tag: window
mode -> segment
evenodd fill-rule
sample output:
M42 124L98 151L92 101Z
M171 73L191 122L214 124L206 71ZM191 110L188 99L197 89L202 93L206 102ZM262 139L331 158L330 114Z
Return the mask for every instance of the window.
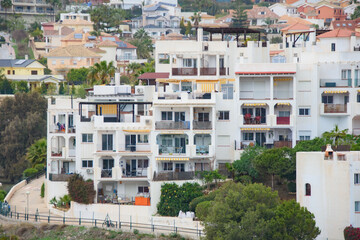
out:
M82 160L82 168L92 168L93 166L93 161L91 160Z
M175 166L175 172L184 172L185 170L185 164L183 163L176 163Z
M38 75L38 71L36 70L32 70L31 73L31 75Z
M61 64L65 64L64 60L61 60Z
M159 56L159 63L162 64L169 64L170 62L170 58L169 54L161 54L157 55Z
M305 141L310 140L310 136L299 136L300 141Z
M148 168L149 163L148 165L148 159L139 159L138 162L138 164L137 168L139 169Z
M229 111L219 111L219 120L229 120Z
M148 135L147 134L145 135L138 135L138 143L148 143Z
M222 84L221 87L223 94L223 99L233 99L233 84Z
M51 104L54 105L56 104L56 98L52 97L51 98Z
M357 94L357 102L360 102L360 94Z
M183 59L183 67L195 68L197 67L197 63L196 59Z
M11 74L11 70L8 70L7 73L9 76Z
M354 176L354 184L360 184L360 173L355 173Z
M311 130L300 130L298 133L299 139L300 141L304 141L312 139L311 138Z
M208 163L195 163L195 171L210 171L210 164Z
M12 74L15 75L15 70L14 71L13 69Z
M199 113L198 114L198 121L201 122L208 122L209 120L209 113L201 112Z
M82 142L84 143L88 142L86 143L89 143L93 142L93 134L82 134Z
M343 69L341 72L341 79L345 80L350 79L351 79L351 70L349 69Z
M246 141L250 141L254 140L254 133L243 133L243 140Z
M333 96L322 96L322 103L328 104L332 104L333 102Z
M175 120L174 118L175 122L177 122L185 121L185 112L175 112Z
M304 194L307 196L311 196L311 185L308 183L306 183L305 186L306 193Z
M162 116L161 114L162 117L161 120L172 120L172 112L166 112L165 111L161 112Z
M103 134L102 137L102 150L113 150L113 135L111 134Z
M290 115L290 111L279 111L279 117L289 117Z
M360 212L360 201L355 201L355 212Z
M77 65L77 61L74 60L73 63L73 65Z
M52 65L56 65L56 60L52 60Z
M310 114L310 108L299 108L299 115L302 116L309 116Z
M173 171L173 163L169 162L164 162L163 165L163 170L166 171Z
M148 186L138 186L138 193L149 193L149 189Z
M331 51L335 51L336 47L335 43L331 43Z

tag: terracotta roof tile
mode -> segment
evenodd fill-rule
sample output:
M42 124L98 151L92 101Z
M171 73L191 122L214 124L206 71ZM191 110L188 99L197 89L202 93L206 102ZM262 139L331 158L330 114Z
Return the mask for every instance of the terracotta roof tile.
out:
M118 46L115 42L108 40L106 40L101 42L97 45L100 47L118 47Z
M150 79L165 78L169 78L169 73L152 72L147 72L149 73L145 73L139 76L138 79Z
M305 25L300 23L296 23L294 24L289 26L282 29L280 30L283 31L293 31L306 30L310 30L310 26L309 25Z
M268 8L266 7L262 7L254 6L253 9L247 11L248 20L249 19L264 19L268 18L275 19L279 19L279 16L273 12ZM258 14L262 12L266 13L264 14Z
M57 48L53 50L46 55L46 57L96 57L94 58L101 57L101 56L88 49L81 45L74 45L70 46L58 48Z
M339 28L319 35L318 34L317 38L328 38L345 37L349 37L353 34L354 34L355 32L356 36L360 36L360 33L343 28Z

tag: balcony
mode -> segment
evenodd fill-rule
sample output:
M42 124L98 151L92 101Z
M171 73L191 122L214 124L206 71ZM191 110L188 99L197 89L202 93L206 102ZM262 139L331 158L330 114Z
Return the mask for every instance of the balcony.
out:
M243 118L243 124L246 125L266 125L266 116L248 116L246 114Z
M195 173L194 171L191 171L187 172L162 172L156 173L155 171L153 181L163 181L182 180L190 180L195 178Z
M150 144L143 143L145 144L136 144L132 145L130 144L120 145L120 149L119 152L151 152L151 148Z
M50 133L65 133L65 123L59 123L58 125L52 124L54 125L50 125Z
M102 169L101 172L101 178L112 178L112 169Z
M155 124L156 131L157 130L166 130L170 129L177 130L185 130L190 129L190 122L188 121L174 122L176 121L157 121Z
M229 75L226 73L228 72L228 68L220 68L219 71L220 69L220 74L221 76L225 75Z
M200 75L216 75L216 68L200 68Z
M209 146L211 145L196 145L196 155L208 155L209 153Z
M337 87L351 87L352 83L352 79L320 79L320 87L330 88Z
M103 146L102 144L98 144L97 147L97 152L115 152L115 150L114 146L106 145Z
M125 173L126 174L121 177L125 178L146 178L147 176L147 168L143 169L139 169L130 171L126 171Z
M69 149L69 157L75 157L76 155L76 150L74 149Z
M69 127L68 129L68 133L76 133L76 130L74 125L73 127Z
M290 123L290 116L288 117L277 117L276 119L277 125L289 125Z
M290 140L288 141L274 141L274 148L280 148L285 147L292 148L292 141Z
M210 121L202 121L204 122L198 121L193 121L193 129L198 130L211 130L212 128L212 122Z
M117 56L116 59L118 61L124 61L137 60L137 56Z
M347 113L347 104L323 104L324 106L324 113Z
M70 174L57 174L49 173L49 180L52 181L58 181L67 182L68 180L72 175Z
M172 68L172 75L177 76L187 75L188 76L197 76L198 73L197 68Z
M198 99L211 100L212 98L212 94L210 93L201 93L195 92L191 93L183 92L176 92L174 93L156 93L157 95L157 99L160 100L180 100L184 101L187 100Z
M185 147L166 146L159 146L159 155L185 155L187 151L186 150L187 147L183 148Z

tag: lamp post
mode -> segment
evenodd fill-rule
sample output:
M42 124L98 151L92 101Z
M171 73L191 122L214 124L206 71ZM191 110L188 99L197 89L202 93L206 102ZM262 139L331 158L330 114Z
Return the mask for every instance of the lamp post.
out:
M118 218L119 222L119 229L120 227L120 206L121 204L120 203L122 199L120 198L122 197L118 197L118 203L119 207L118 212L119 216L118 214L119 220Z
M26 192L27 200L27 215L29 212L29 196L30 192L28 191Z

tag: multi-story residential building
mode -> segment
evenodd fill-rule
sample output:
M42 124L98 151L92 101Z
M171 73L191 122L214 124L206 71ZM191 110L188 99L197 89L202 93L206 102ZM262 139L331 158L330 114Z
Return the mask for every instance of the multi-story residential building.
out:
M277 29L272 26L278 22L279 16L267 7L259 7L255 4L252 9L246 11L249 23L251 26L255 27L265 28L266 32L277 32Z
M60 21L62 21L70 19L76 20L74 19L79 19L87 21L91 21L91 17L90 14L86 13L82 13L78 12L77 13L73 12L69 13L60 13Z
M297 8L294 6L284 3L276 3L270 6L269 5L269 9L280 17L284 16L285 15L295 17L299 17L299 13L297 12Z
M12 4L11 8L7 9L6 10L0 7L0 16L4 16L7 11L7 14L14 13L21 14L27 24L34 22L37 18L41 17L43 19L49 20L53 19L54 14L54 10L52 6L44 0L12 0Z
M360 227L360 165L359 152L334 152L330 149L326 152L301 152L297 153L296 173L297 199L301 206L305 207L315 215L316 225L320 228L321 232L317 239L322 240L329 239L344 239L344 230L346 226Z

